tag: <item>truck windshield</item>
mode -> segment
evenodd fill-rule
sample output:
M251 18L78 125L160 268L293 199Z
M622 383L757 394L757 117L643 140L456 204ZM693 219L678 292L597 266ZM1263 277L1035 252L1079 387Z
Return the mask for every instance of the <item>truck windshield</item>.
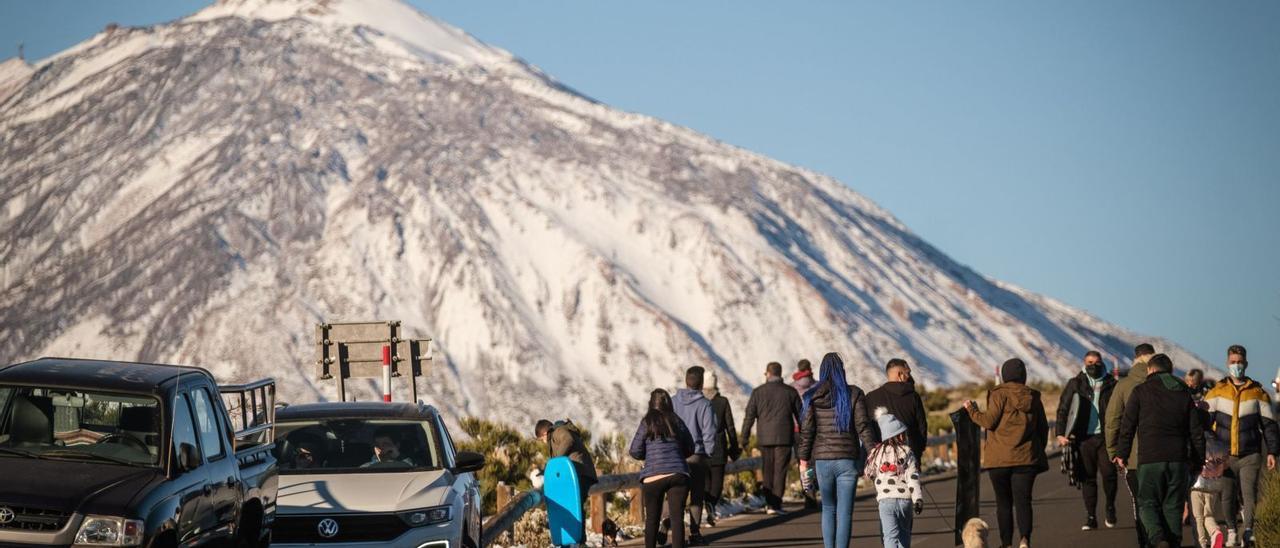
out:
M281 474L311 474L365 472L399 472L440 468L443 464L441 445L430 422L419 421L369 419L343 419L292 421L278 421L276 425L276 448Z
M79 460L138 466L154 466L158 464L161 420L159 402L153 397L94 392L74 389L0 385L0 457Z

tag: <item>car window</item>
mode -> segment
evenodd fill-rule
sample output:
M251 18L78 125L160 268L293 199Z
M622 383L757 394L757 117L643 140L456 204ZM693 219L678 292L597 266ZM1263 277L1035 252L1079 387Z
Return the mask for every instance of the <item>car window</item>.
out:
M359 418L335 418L315 420L298 420L280 419L275 428L276 451L282 473L313 474L362 472L399 472L440 468L447 463L441 457L441 443L433 422L426 420Z
M77 459L128 465L157 465L161 438L159 400L146 395L105 393L58 387L20 386L0 386L0 426L0 444L30 452L68 459ZM13 430L15 423L22 425L21 429Z
M173 428L173 441L174 455L178 454L177 449L184 443L189 444L193 447L199 447L190 409L190 405L187 397L185 394L175 399L174 419Z
M197 388L190 393L196 426L201 442L201 446L206 460L214 460L221 457L224 453L221 434L219 430L219 426L211 400L206 389L202 388Z

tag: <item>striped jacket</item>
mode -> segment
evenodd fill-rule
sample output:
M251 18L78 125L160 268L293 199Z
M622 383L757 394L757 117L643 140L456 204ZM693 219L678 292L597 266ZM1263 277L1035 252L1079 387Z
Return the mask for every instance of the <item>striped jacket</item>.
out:
M1204 396L1211 418L1213 436L1228 447L1232 456L1245 456L1258 453L1280 455L1280 433L1268 394L1262 386L1254 380L1246 378L1246 382L1239 387L1226 378Z

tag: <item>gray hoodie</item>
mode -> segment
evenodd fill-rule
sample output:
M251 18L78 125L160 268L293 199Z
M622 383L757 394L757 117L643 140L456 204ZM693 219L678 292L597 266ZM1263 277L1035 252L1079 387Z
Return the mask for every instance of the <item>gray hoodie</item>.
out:
M694 453L706 456L712 455L716 449L716 439L717 428L715 416L710 402L701 391L684 388L678 390L673 400L674 411L685 424L691 434L694 441Z

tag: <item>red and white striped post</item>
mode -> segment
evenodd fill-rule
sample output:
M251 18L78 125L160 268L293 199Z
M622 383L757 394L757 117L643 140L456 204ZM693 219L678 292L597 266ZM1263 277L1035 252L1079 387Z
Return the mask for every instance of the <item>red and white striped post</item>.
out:
M392 402L391 387L391 347L385 344L382 348L383 393L383 402Z

